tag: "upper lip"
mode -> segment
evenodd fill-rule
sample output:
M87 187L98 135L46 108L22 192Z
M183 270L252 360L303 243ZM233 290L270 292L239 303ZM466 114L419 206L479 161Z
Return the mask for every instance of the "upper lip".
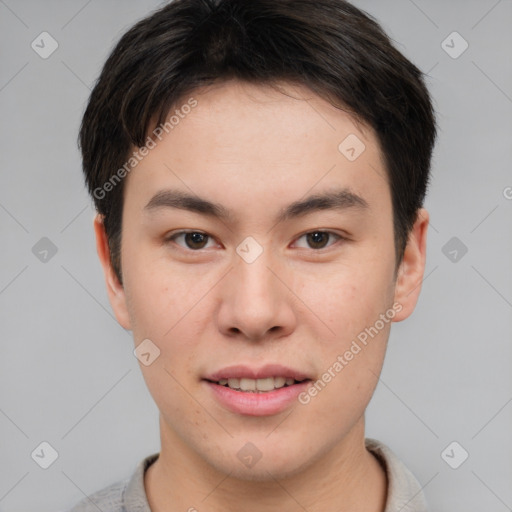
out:
M292 378L296 380L301 380L310 379L311 377L304 372L277 364L267 364L259 368L243 365L235 365L223 368L208 375L203 379L215 382L217 382L222 379L237 378L261 379L271 377L279 377Z

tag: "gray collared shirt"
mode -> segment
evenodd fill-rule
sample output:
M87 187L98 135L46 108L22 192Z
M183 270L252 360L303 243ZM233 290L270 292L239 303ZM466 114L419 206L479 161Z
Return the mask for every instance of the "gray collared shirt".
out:
M158 457L160 453L154 453L140 461L131 477L117 482L85 498L75 505L69 512L116 512L151 512L144 486L144 474L146 470ZM367 449L374 454L386 470L388 481L388 495L384 512L428 512L424 495L421 486L413 475L407 468L387 446L375 439L367 438L365 441Z

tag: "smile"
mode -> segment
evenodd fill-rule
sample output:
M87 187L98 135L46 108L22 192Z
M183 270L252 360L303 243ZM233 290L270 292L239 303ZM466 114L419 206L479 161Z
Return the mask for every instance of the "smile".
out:
M296 380L292 378L279 376L280 377L270 377L257 379L245 378L238 378L220 379L217 384L236 390L245 392L264 393L285 387L291 386L301 381Z

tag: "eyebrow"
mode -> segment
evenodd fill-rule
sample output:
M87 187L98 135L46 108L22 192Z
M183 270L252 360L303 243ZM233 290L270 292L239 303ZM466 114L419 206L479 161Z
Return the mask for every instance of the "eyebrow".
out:
M282 208L274 222L282 222L321 210L345 210L353 208L363 210L368 209L369 205L365 199L346 188L310 195L304 199L297 200ZM164 208L177 208L228 221L232 221L235 217L232 211L222 205L183 191L172 189L158 191L143 209L149 213Z

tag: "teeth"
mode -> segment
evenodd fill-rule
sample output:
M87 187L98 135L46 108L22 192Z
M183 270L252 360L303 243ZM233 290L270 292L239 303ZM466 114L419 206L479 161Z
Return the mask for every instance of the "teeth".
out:
M267 378L258 379L242 378L240 379L236 378L222 379L217 382L220 385L226 386L232 389L240 390L250 392L266 392L295 384L295 380L292 378L278 377L269 377Z
M287 379L283 377L274 377L274 386L275 388L279 388L283 387L286 383L286 381ZM293 383L293 379L288 379L292 381L292 385Z
M259 391L270 391L274 389L275 389L274 382L274 378L272 377L268 377L270 378L259 379L255 381L251 381L254 383L254 389L256 389ZM251 379L246 379L249 381ZM242 389L244 390L243 386Z
M241 378L240 381L239 386L242 391L252 391L256 390L256 381L252 379L245 378ZM228 385L232 385L231 384L228 379Z
M240 387L240 380L236 378L232 378L228 379L228 386L234 389L239 389Z

